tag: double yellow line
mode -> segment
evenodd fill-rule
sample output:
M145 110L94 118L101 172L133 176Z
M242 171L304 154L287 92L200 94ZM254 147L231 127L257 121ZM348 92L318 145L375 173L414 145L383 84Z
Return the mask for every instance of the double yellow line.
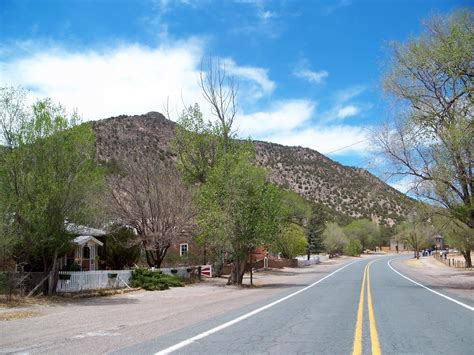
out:
M370 283L370 266L375 261L371 261L365 266L360 295L360 299L357 314L357 316L354 337L353 350L352 355L362 355L362 342L363 322L364 308L365 286L367 283L367 299L371 345L371 351L372 355L380 355L381 353L380 347L374 314L372 302Z

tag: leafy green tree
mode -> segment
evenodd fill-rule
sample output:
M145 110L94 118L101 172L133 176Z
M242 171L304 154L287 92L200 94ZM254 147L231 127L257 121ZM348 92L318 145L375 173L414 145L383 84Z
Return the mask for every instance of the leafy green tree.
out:
M474 88L472 79L474 75L472 63L474 50L474 18L472 10L468 8L446 16L437 16L424 23L425 30L419 37L413 38L404 44L396 43L392 44L392 60L384 81L385 90L397 100L395 120L385 125L376 135L374 140L390 163L392 173L413 180L412 192L420 199L441 207L445 216L458 221L470 228L474 228L473 161L474 150L473 97ZM470 250L462 250L467 264L471 267Z
M359 219L353 221L349 224L343 228L345 234L350 240L354 239L360 241L362 248L373 249L380 244L380 228L378 224L367 219Z
M195 106L190 106L184 110L178 120L175 131L175 137L172 145L173 149L177 156L177 166L184 181L191 184L198 183L205 183L210 170L214 167L217 162L219 156L221 145L218 140L219 132L218 126L210 122L205 122L199 106L196 102Z
M326 229L324 230L323 235L324 240L323 242L326 252L331 255L342 254L344 249L348 242L348 240L342 228L338 224L331 222L326 225Z
M311 204L305 199L296 193L291 191L282 191L282 209L288 221L296 224L302 227L306 228L308 225L312 216L312 211Z
M132 267L139 260L140 254L140 247L136 242L136 236L131 228L121 226L113 229L115 230L107 236L104 251L104 257L107 265L113 269L122 269L125 267Z
M282 228L281 232L273 239L270 245L271 251L279 253L285 258L292 259L299 255L304 254L307 248L307 237L305 232L303 228L298 225L294 223L286 223Z
M344 248L344 254L351 256L360 256L361 252L362 254L363 247L361 242L357 239L350 239Z
M91 220L98 212L96 201L104 186L103 171L95 162L95 137L90 125L86 124L78 125L78 118L75 114L68 116L62 107L55 105L49 100L38 101L29 111L22 102L23 96L18 94L17 89L2 89L1 108L1 135L6 146L1 157L0 172L0 216L7 216L3 227L15 242L15 259L27 262L33 258L41 258L45 274L50 273L49 294L53 294L55 287L54 276L58 269L58 257L69 249L73 237L66 230L65 222L84 223ZM15 112L11 110L12 101L17 99Z
M252 157L247 153L241 152L236 156L232 156L232 165L226 165L223 160L210 172L207 182L198 189L195 195L195 200L198 210L197 223L202 233L201 237L207 245L214 249L219 248L226 256L227 260L232 262L232 269L228 284L241 284L249 254L256 246L268 244L271 237L277 234L279 229L281 218L280 192L277 188L266 181L266 174L264 170L252 164ZM226 174L223 172L230 167Z
M177 154L178 165L183 177L195 190L193 199L198 211L197 222L200 234L199 239L205 248L211 249L221 264L224 258L232 262L232 269L228 284L241 284L250 251L257 246L267 244L270 237L278 232L281 219L280 191L267 182L265 170L255 165L255 152L250 142L239 142L231 128L237 111L236 99L237 91L232 78L227 76L224 65L211 59L206 63L207 67L206 73L201 73L200 80L202 94L209 104L216 123L204 123L198 105L194 106L185 111L179 121L184 127L177 130L178 137L174 143Z
M450 247L458 249L463 255L466 260L470 260L471 256L469 251L474 250L474 229L470 228L463 223L458 220L447 217L442 213L439 213L434 215L433 220L434 227L444 236L446 242Z

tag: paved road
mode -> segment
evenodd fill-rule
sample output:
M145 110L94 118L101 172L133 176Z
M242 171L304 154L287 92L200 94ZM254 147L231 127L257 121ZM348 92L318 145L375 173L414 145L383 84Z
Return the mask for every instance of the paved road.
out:
M465 354L474 352L474 312L471 304L460 304L436 294L409 281L393 271L388 264L392 256L361 260L350 263L308 286L290 290L274 297L191 327L186 328L163 337L122 349L117 353L136 354L168 353L185 354L227 354L231 353L270 354L320 353L325 354Z

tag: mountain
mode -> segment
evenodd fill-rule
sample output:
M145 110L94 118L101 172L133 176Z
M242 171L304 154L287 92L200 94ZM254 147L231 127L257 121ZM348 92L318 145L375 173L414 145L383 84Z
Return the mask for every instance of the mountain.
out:
M392 225L406 216L412 203L411 199L391 187L364 169L344 166L311 149L299 147L290 147L267 142L255 141L257 159L258 163L267 169L272 181L282 187L296 192L326 211L337 220L348 220L352 218L368 218L387 225ZM97 155L99 160L108 163L125 159L131 150L139 150L145 153L149 150L158 151L161 160L175 159L169 145L173 138L176 124L157 112L151 112L144 115L114 117L98 121L92 123L97 139Z

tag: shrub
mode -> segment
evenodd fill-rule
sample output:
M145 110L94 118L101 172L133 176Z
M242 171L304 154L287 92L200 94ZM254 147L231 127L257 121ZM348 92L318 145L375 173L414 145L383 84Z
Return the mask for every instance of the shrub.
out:
M360 255L362 252L362 246L361 242L357 239L350 239L346 246L345 245L344 252L345 254L351 256L360 256Z
M179 279L173 276L168 275L164 275L161 271L152 271L148 269L144 268L137 268L132 272L132 276L130 280L130 287L142 287L143 289L152 291L157 290L164 290L170 287L182 287L185 285Z

